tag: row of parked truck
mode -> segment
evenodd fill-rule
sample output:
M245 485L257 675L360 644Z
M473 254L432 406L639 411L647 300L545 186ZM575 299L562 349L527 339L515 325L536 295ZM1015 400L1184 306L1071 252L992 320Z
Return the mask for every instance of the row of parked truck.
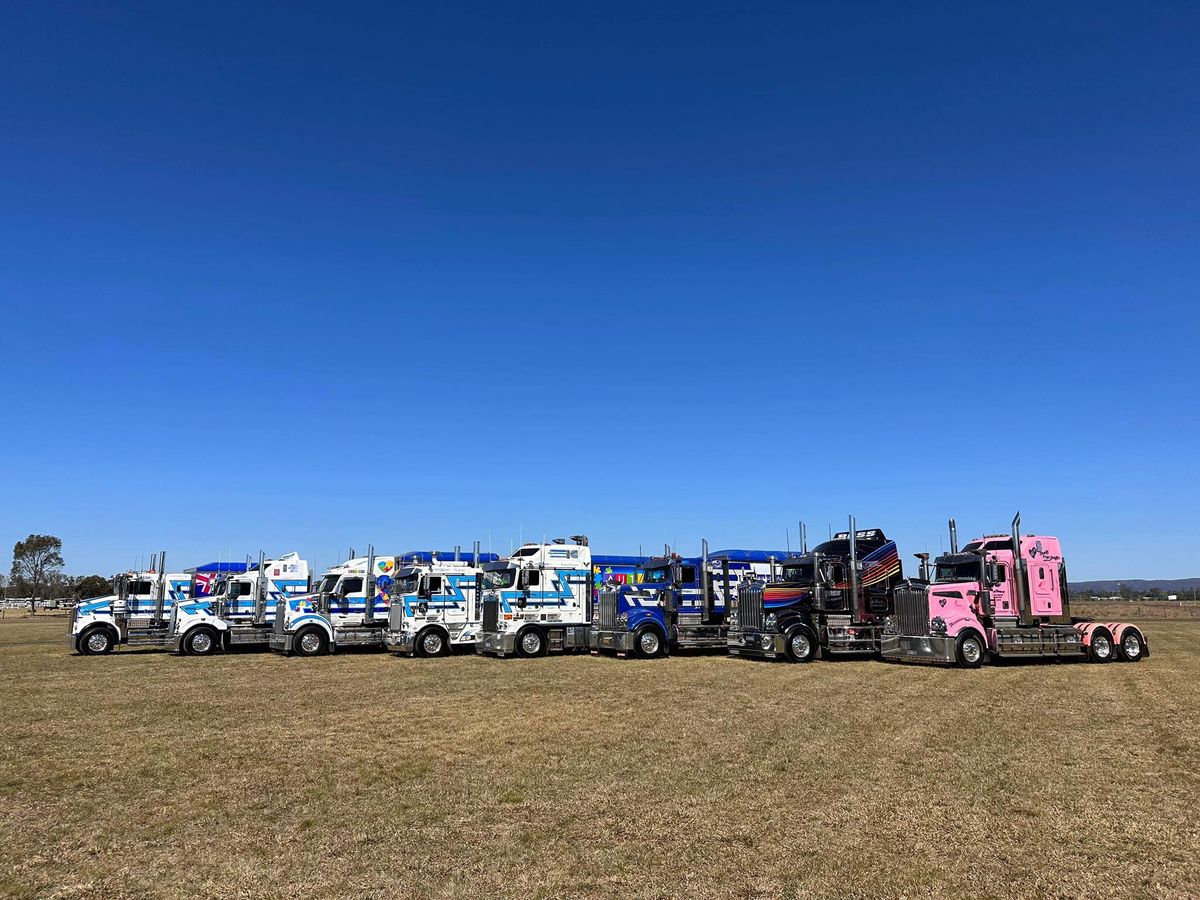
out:
M69 641L82 654L107 654L119 645L164 647L185 655L204 655L237 647L257 647L295 656L318 656L348 647L375 647L410 656L435 657L466 647L484 655L529 657L574 650L654 659L682 649L722 649L736 656L804 662L848 653L976 667L989 659L1042 658L1138 661L1150 653L1144 632L1134 624L1081 619L1070 614L1065 561L1057 537L1021 534L1018 514L1009 533L981 536L959 547L955 522L950 519L950 551L934 560L919 552L917 572L906 578L899 549L880 529L849 528L810 550L803 536L800 553L766 549L702 550L698 557L683 557L665 548L661 557L595 555L583 535L524 545L505 558L481 551L477 541L470 552L418 550L393 555L355 554L313 580L308 564L297 553L238 564L220 563L168 575L164 553L156 556L150 570L116 576L113 595L82 601L73 611Z

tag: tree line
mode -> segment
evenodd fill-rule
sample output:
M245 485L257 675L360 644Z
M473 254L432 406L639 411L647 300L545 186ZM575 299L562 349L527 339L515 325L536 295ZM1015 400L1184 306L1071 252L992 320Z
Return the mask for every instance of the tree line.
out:
M61 572L65 564L62 554L63 541L56 536L31 534L25 540L16 542L12 554L12 565L9 576L0 575L0 599L19 598L48 603L68 599L74 600L106 595L111 592L111 580L99 575L69 575Z

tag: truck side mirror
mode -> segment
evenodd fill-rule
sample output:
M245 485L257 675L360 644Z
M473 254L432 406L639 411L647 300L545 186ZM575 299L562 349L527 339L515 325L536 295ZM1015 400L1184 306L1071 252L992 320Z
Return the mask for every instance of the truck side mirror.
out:
M417 597L423 599L428 599L431 595L429 581L427 577L421 577L418 582Z
M993 561L990 561L985 564L985 573L986 583L985 587L989 588L1001 584L1001 578L999 566Z

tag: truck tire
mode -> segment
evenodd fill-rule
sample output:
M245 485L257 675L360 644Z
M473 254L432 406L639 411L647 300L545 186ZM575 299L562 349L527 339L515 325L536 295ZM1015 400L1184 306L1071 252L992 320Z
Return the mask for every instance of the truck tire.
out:
M806 626L799 626L787 635L785 645L787 658L790 662L803 663L812 661L816 657L819 647L819 643L815 635Z
M1114 657L1114 649L1111 635L1105 628L1097 628L1091 635L1088 651L1088 657L1091 662L1098 663L1105 663L1111 661Z
M966 631L959 636L956 642L955 653L957 663L961 668L976 669L981 666L986 650L986 645L982 637L976 631Z
M104 626L96 626L83 632L77 642L77 648L82 655L101 655L111 653L115 642L111 630Z
M186 654L200 656L213 654L220 646L220 637L214 629L206 626L199 626L186 634L183 641L183 649Z
M1121 659L1127 662L1135 662L1140 661L1144 654L1144 644L1141 636L1135 628L1129 627L1124 631L1119 645L1118 652Z
M649 625L644 625L636 631L634 638L634 648L637 656L641 658L650 659L661 657L665 652L666 644L659 629Z
M325 632L314 626L302 630L296 636L293 643L294 651L297 655L307 657L317 656L325 654L328 648L328 639Z
M539 629L535 627L530 627L521 632L518 636L516 644L517 655L526 658L532 658L544 656L547 651L547 640L545 634Z
M436 627L430 627L419 633L414 644L416 655L423 658L428 658L444 656L449 654L450 648L445 632Z

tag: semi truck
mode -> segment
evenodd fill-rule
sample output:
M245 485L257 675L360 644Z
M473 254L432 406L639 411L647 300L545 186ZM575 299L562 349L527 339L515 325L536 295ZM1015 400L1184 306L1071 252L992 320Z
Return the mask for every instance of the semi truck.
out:
M1150 655L1146 635L1134 624L1119 622L1097 622L1070 614L1066 565L1058 537L1020 533L1021 519L1019 512L1012 521L1010 535L993 534L974 539L959 550L955 520L950 519L950 552L936 558L930 580L903 583L894 591L894 611L885 624L881 650L884 659L952 664L977 669L989 656L993 661L1014 658L1087 659L1100 664L1115 659L1136 662Z
M808 553L805 528L801 525L802 554L783 561L781 579L773 584L744 583L733 602L727 644L730 655L808 663L820 652L827 657L878 651L885 621L890 612L892 591L902 580L902 565L895 542L888 539L882 529L859 529L851 516L848 531L837 533Z
M482 565L482 622L476 651L483 655L537 657L552 652L587 649L597 577L606 577L613 580L635 578L638 570L646 561L644 557L592 555L587 536L575 535L569 540L558 538L548 543L526 543L512 553L509 559Z
M128 571L114 577L114 594L80 601L73 609L68 632L68 642L74 651L86 655L108 654L119 645L150 647L165 647L170 643L169 620L174 604L189 597L194 577L187 572L167 573L165 569L166 552L153 554L149 571Z
M493 553L481 553L477 541L471 559L463 560L458 547L451 557L434 551L409 552L403 555L402 563L395 576L395 589L392 595L384 641L389 650L406 656L434 657L448 655L454 647L474 646L482 629L482 607L479 586L480 565L498 562L499 557Z
M650 559L644 566L639 584L624 586L611 584L598 592L588 644L593 652L612 651L621 657L657 658L668 654L671 648L725 648L727 637L727 610L743 583L753 579L775 579L779 565L788 555L786 551L733 549L709 553L707 541L702 541L701 557L684 558L666 549L663 556Z
M335 652L339 648L354 646L383 647L390 595L399 556L376 556L372 546L365 557L354 556L324 572L312 592L279 600L268 639L270 649L285 655L312 656Z
M268 561L261 552L256 565L248 566L246 572L229 574L209 582L207 596L198 591L200 573L194 574L189 598L174 603L167 631L173 650L189 655L205 655L234 647L268 647L279 602L291 597L308 593L312 587L308 562L294 552Z

